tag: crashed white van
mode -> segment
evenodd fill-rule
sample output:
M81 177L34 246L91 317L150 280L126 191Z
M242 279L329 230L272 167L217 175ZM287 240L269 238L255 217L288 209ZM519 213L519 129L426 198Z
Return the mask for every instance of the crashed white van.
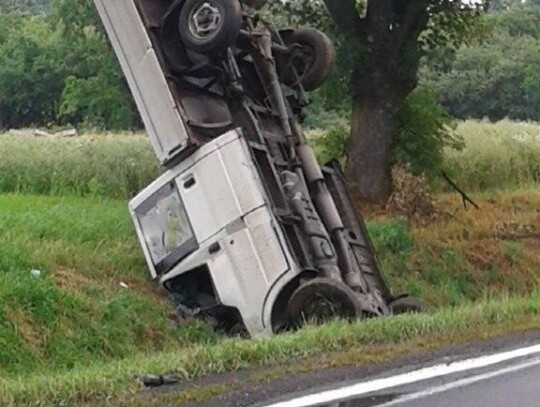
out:
M318 88L329 75L335 55L333 46L324 34L314 29L275 30L256 13L265 1L213 0L94 0L135 99L157 156L167 171L129 203L131 213L152 276L176 297L185 312L215 321L216 325L228 330L241 326L254 336L269 334L304 321L336 317L359 318L420 309L421 304L409 297L394 298L383 279L364 224L354 210L347 187L338 164L320 167L302 132L300 123L307 100L306 92Z

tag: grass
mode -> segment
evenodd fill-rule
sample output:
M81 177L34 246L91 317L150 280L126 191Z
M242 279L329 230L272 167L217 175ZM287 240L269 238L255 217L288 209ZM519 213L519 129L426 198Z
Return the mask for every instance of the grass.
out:
M9 135L0 136L0 192L57 195L99 196L114 198L130 198L153 181L159 173L159 167L146 136L142 135L124 134L126 135L89 135L77 138L67 139L39 138Z
M459 151L450 148L445 151L444 169L457 184L465 190L471 192L483 192L489 190L503 190L525 188L540 183L540 124L532 122L514 122L506 120L495 123L469 120L459 123L455 131L457 138L463 140L463 148ZM349 132L349 126L346 120L332 120L332 124L329 128L309 130L308 134L312 141L320 161L324 162L337 156L344 162L343 155ZM449 190L448 185L441 179L434 179L433 183L437 190Z
M213 336L201 325L195 324L181 330L171 322L169 304L152 282L148 281L146 269L128 217L125 202L90 198L71 198L6 195L0 197L0 376L74 368L92 361L104 361L122 358L140 352L145 353L185 346L187 343L212 341ZM30 272L34 269L42 271L41 278L33 278ZM119 285L123 281L131 288L125 289Z
M354 324L338 322L319 328L309 327L297 333L257 341L226 339L212 333L200 323L176 324L167 299L147 277L146 267L128 215L126 200L155 178L159 171L147 140L140 135L112 136L86 136L78 139L60 140L0 136L0 346L0 406L83 403L105 397L131 394L140 387L135 374L176 372L185 379L251 367L284 365L292 358L307 360L326 354L330 363L347 363L356 362L377 361L377 355L393 356L416 345L426 337L435 345L448 342L450 337L467 338L508 329L540 328L540 295L537 290L540 276L540 192L538 188L540 157L539 141L540 125L530 124L465 122L458 127L467 144L463 152L448 152L447 164L452 177L472 194L482 209L464 209L456 195L440 194L435 201L443 216L426 225L415 225L386 214L371 215L368 224L391 287L427 300L443 310L434 316L412 316ZM41 277L33 277L31 270L41 270ZM334 352L346 352L347 357L332 356ZM123 281L130 289L120 288Z
M482 191L498 189L521 188L540 183L540 125L536 123L519 123L505 120L494 124L485 122L471 121L461 122L457 128L457 133L465 140L465 148L460 152L449 150L446 155L446 165L449 175L462 187L468 191Z
M455 197L443 194L436 204L451 215L431 224L412 226L401 220L383 215L370 219L369 226L382 258L385 272L391 286L426 299L445 310L434 316L421 316L369 321L364 324L335 323L321 328L308 328L298 333L257 341L223 339L196 323L179 326L172 323L168 303L146 276L147 272L127 214L125 201L95 198L0 195L0 406L33 405L39 401L71 404L108 396L131 393L140 386L134 375L145 373L164 373L174 371L186 379L208 374L283 363L291 358L307 358L344 349L367 349L371 346L388 346L387 353L415 338L442 333L458 336L465 332L481 332L485 328L505 323L517 326L517 321L534 320L539 328L540 294L536 293L540 268L540 238L519 233L540 230L540 195L536 189L475 196L483 210L463 210ZM31 269L43 270L42 278L32 278ZM118 287L122 281L130 286L129 291Z
M473 334L477 338L483 337L491 328L510 323L526 323L527 328L540 327L540 294L535 294L527 298L508 298L482 302L476 305L447 309L433 315L413 315L397 317L390 319L376 319L360 323L349 323L337 321L322 327L308 327L298 332L259 340L228 339L209 346L194 345L181 350L142 357L128 358L121 361L89 366L76 371L47 375L36 374L10 378L0 381L0 404L5 407L35 405L46 400L47 404L58 404L69 405L116 396L122 399L141 388L136 376L146 372L173 372L185 379L249 368L274 366L289 362L294 358L321 358L321 354L361 349L363 353L373 358L372 350L376 348L380 352L386 346L386 357L392 356L392 347L409 343L416 339L439 335L447 338L441 343L455 343L459 337ZM357 364L368 359L356 354Z
M0 136L0 193L18 193L60 195L99 196L123 199L130 198L156 178L160 170L147 138L143 135L124 134L120 135L89 135L72 139L56 139L6 135ZM467 121L459 124L456 131L464 140L465 146L462 151L447 150L445 167L449 175L466 191L477 192L489 190L530 187L540 182L540 125L536 123L520 123L504 121L494 124L475 121ZM341 120L325 132L315 129L310 131L311 139L318 139L323 134L329 134L323 148L316 146L323 162L331 157L324 151L339 151L348 133L347 123Z
M540 189L528 189L512 192L496 192L473 195L481 210L465 209L457 195L439 195L436 200L436 205L443 214L439 220L423 225L410 225L403 219L388 218L388 215L382 215L371 221L369 227L382 261L385 274L391 286L425 299L438 306L458 305L466 301L504 294L525 295L537 287L540 280L540 218L537 213L540 206Z

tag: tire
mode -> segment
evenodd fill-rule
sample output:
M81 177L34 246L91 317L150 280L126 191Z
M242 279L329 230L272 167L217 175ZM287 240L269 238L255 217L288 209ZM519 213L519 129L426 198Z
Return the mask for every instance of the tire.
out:
M294 291L289 300L287 308L287 317L291 325L298 327L306 322L318 324L326 322L332 319L339 318L351 320L361 318L363 314L361 305L354 292L346 285L338 281L327 278L316 278L301 285ZM329 304L334 307L321 309L321 305Z
M286 45L290 46L297 44L304 55L305 60L304 63L292 63L295 68L303 86L306 91L312 91L319 88L327 79L331 73L336 57L336 52L332 41L321 31L311 28L303 28L288 32L284 39ZM291 86L295 81L295 75L290 70L290 68L282 67L283 77L284 84Z
M398 315L410 313L427 313L432 314L435 310L435 308L428 304L418 299L411 297L405 296L407 297L402 297L395 300L390 303L389 307L394 315Z
M241 27L242 19L241 6L238 0L186 0L180 13L178 29L182 40L186 48L196 52L212 55L223 53L226 49L235 43Z

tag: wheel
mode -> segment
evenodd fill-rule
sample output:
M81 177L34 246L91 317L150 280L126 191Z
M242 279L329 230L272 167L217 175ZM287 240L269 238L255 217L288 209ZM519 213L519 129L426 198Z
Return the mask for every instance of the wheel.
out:
M197 52L211 54L223 53L228 47L234 44L239 33L242 21L241 7L238 0L186 0L180 13L179 20L179 30L182 41L187 48Z
M418 299L408 296L398 298L390 303L389 307L394 315L397 315L409 313L432 313L436 310L432 306Z
M324 83L331 73L336 57L336 52L332 41L321 31L311 28L302 28L304 29L293 30L286 33L283 38L284 42L289 46L297 45L299 47L293 53L292 57L286 61L279 61L282 78L285 84L290 86L294 84L296 78L290 67L291 65L295 68L303 86L306 91L311 91L317 89Z
M298 326L307 322L312 323L319 324L335 318L352 319L361 318L363 313L360 302L353 291L346 285L338 281L327 278L316 278L301 285L292 294L287 307L287 315L288 319L292 325Z

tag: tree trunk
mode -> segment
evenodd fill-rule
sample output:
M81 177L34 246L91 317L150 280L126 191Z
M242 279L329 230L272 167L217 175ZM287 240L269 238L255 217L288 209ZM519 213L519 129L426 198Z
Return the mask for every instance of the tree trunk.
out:
M367 88L360 85L353 99L351 133L349 140L346 173L354 194L367 203L385 204L391 195L392 189L391 169L392 161L392 140L396 127L396 99L391 90L386 92L382 91L371 83Z

